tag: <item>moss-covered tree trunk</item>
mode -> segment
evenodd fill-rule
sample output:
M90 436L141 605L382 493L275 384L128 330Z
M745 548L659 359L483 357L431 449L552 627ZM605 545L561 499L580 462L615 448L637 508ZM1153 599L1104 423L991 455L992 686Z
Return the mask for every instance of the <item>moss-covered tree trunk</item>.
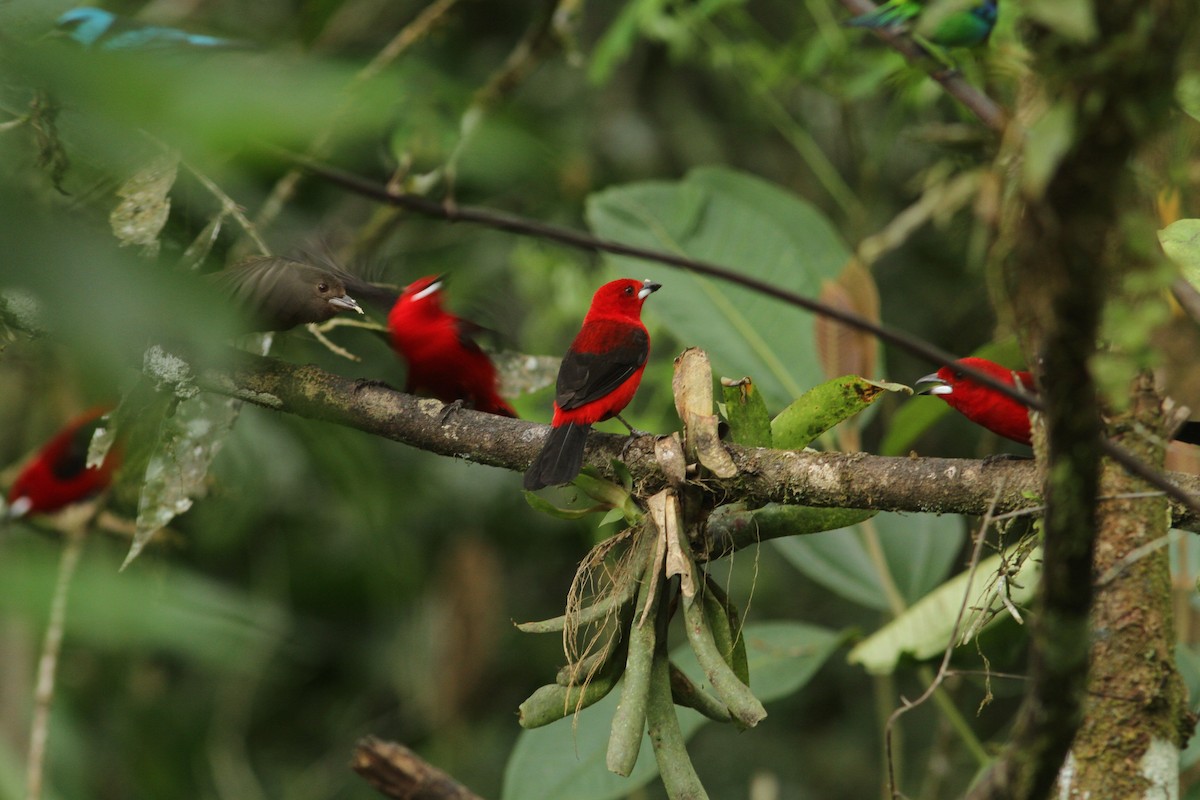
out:
M1116 465L1108 463L1102 468L1099 522L1095 545L1095 592L1091 616L1090 670L1083 720L1059 779L1059 797L1177 798L1179 751L1191 727L1184 687L1173 663L1174 640L1168 556L1164 545L1168 529L1163 499L1137 496L1145 487ZM1131 410L1121 418L1117 441L1148 463L1159 464L1162 460L1161 446L1145 435L1162 417L1160 403L1148 379L1141 380Z
M1036 64L1006 139L1012 157L1004 159L1009 198L995 260L1004 271L1016 328L1041 385L1047 434L1038 452L1045 471L1045 570L1033 632L1030 681L1009 747L971 794L978 798L1042 798L1065 789L1064 797L1142 797L1150 783L1158 783L1157 797L1177 796L1178 728L1186 713L1180 682L1173 665L1168 583L1163 551L1148 550L1138 559L1129 555L1167 532L1158 500L1112 497L1145 488L1102 458L1100 404L1090 368L1106 302L1119 302L1126 275L1151 267L1155 256L1152 222L1138 202L1129 164L1139 148L1162 124L1172 108L1178 57L1196 8L1185 0L1112 0L1073 5L1094 15L1097 34L1084 42L1036 25L1029 33ZM1141 383L1132 408L1123 419L1149 421L1162 414L1154 395ZM1118 437L1149 464L1161 464L1161 452L1134 435ZM1115 578L1108 570L1131 559ZM1147 765L1159 758L1149 779Z

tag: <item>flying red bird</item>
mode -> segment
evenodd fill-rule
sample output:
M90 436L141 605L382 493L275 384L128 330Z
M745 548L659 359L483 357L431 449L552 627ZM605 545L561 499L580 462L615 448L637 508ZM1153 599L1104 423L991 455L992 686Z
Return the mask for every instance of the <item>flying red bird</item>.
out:
M922 377L915 384L929 384L918 393L937 396L972 421L1005 438L1027 445L1031 444L1031 426L1027 408L1015 400L971 379L959 370L945 366L936 372ZM983 358L967 357L957 362L987 374L1008 385L1015 386L1029 392L1037 392L1031 372L1013 370Z
M525 473L524 488L530 490L571 482L580 471L588 432L593 424L616 416L631 400L639 385L649 353L649 336L640 318L642 306L646 298L662 286L649 280L622 279L605 284L597 290L579 332L568 349L558 373L552 427L539 454Z
M408 285L392 307L387 320L392 347L408 364L405 392L429 394L446 403L459 402L478 411L516 418L516 412L498 393L498 379L494 364L472 337L485 329L445 310L442 305L444 280L441 276L426 276Z
M13 519L32 513L50 513L76 502L87 499L108 487L113 473L119 467L122 456L120 444L113 444L100 467L89 468L86 464L89 445L102 416L112 410L107 405L90 409L71 421L45 445L22 470L9 491L7 517Z

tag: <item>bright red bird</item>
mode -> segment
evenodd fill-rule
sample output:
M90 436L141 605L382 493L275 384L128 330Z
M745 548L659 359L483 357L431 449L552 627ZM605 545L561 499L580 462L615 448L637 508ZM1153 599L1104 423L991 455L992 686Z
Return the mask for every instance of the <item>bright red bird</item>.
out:
M442 307L444 280L441 276L427 276L409 284L389 312L388 325L392 346L408 363L405 392L429 394L446 403L459 402L478 411L516 418L516 411L497 393L498 379L494 364L473 338L483 328L448 312Z
M972 421L1005 438L1027 445L1031 444L1031 425L1027 408L1019 402L969 378L962 371L949 367L943 367L936 372L923 377L915 383L930 385L918 393L937 396ZM1016 371L983 358L967 357L957 362L987 374L1008 385L1015 386L1030 392L1036 391L1032 374L1027 371Z
M640 318L642 306L646 298L662 286L649 280L622 279L605 284L597 290L579 332L568 349L558 373L552 427L542 449L524 475L524 488L530 490L571 482L580 471L588 432L593 424L616 416L631 400L639 385L649 353L649 336Z
M7 518L18 518L31 513L49 513L90 497L107 488L113 473L120 465L122 452L119 444L113 444L100 467L89 468L86 464L89 445L102 416L112 410L108 405L90 409L74 419L50 440L33 458L21 472L9 491Z
M1031 427L1027 407L991 388L972 380L960 371L947 367L943 367L935 373L922 377L916 383L930 385L917 393L936 395L970 420L1005 438L1027 445L1031 444ZM1011 386L1020 384L1019 388L1036 394L1036 389L1031 372L1010 369L988 360L976 357L967 357L957 362L986 373ZM1184 422L1172 435L1172 440L1200 445L1200 421L1193 420Z

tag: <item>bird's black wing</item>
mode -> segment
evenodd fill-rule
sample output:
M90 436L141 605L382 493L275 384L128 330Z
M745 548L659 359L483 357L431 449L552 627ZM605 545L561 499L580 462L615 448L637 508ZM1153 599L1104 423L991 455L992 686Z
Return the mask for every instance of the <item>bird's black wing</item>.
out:
M460 318L456 318L455 322L457 331L457 337L460 345L469 352L478 353L484 353L476 338L481 334L494 333L486 328L468 320Z
M98 419L83 425L72 434L67 446L53 462L50 466L51 473L58 479L65 481L78 477L85 469L91 441L97 428L101 424Z
M649 350L649 338L644 329L621 326L619 343L600 352L581 352L572 347L564 358L558 375L555 400L560 409L567 410L576 408L605 396L616 389L645 364Z

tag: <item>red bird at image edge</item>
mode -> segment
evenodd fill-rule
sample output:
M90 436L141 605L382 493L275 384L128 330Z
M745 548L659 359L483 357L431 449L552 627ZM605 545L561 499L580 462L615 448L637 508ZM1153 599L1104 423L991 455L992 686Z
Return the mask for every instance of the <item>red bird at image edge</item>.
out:
M1031 425L1027 408L1006 395L972 380L959 370L949 367L943 367L937 371L919 379L915 385L929 384L917 394L930 394L938 397L973 422L1003 437L1025 445L1031 445ZM967 357L956 362L985 373L1010 386L1016 386L1018 381L1022 390L1036 394L1036 389L1031 372L1010 369L989 360L977 357ZM1172 440L1193 444L1200 444L1200 421L1186 421L1173 435Z
M12 520L32 513L51 513L71 504L90 498L107 488L121 460L120 444L114 443L100 467L88 468L86 462L91 439L103 416L113 409L107 406L91 408L74 419L41 448L20 473L9 491L6 516Z
M407 362L406 392L431 395L445 403L459 402L478 411L516 418L516 412L498 393L498 378L493 362L472 337L484 329L445 310L442 306L444 278L440 276L426 276L410 284L395 302L388 316L389 337L393 348Z
M1031 444L1031 425L1027 408L1015 400L969 378L960 370L945 366L935 372L920 378L915 385L929 384L917 393L935 395L973 422L1005 438L1027 445ZM1028 392L1036 392L1031 372L1013 370L983 358L969 357L955 362L978 370L1010 386L1016 386L1019 379L1020 388Z
M563 359L557 378L552 427L540 452L524 475L524 489L532 491L546 486L564 484L574 479L581 470L587 435L593 423L615 417L629 403L638 388L649 353L649 336L640 318L644 300L662 286L649 280L622 279L605 284L597 290L579 331Z

